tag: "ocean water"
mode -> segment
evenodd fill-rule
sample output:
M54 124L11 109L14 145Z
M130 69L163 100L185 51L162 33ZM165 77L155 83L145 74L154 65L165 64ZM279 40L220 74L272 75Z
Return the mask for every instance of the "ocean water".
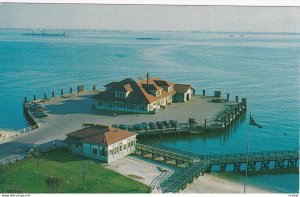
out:
M152 76L156 76L180 83L189 83L195 86L200 95L204 88L209 95L213 94L214 90L221 90L224 97L229 92L232 100L237 95L248 99L248 112L252 112L254 118L263 128L251 127L251 151L261 151L291 149L299 150L299 107L299 81L300 49L300 34L244 33L210 32L162 32L140 31L109 31L87 30L66 30L66 37L43 37L22 35L27 30L19 30L1 29L0 34L0 129L19 129L29 125L23 117L22 106L22 99L25 95L31 100L34 94L41 98L44 92L50 97L52 90L59 94L62 87L66 93L72 85L73 88L82 83L87 89L91 89L94 84L99 88L109 82L129 77L137 79L145 76L147 71ZM168 146L202 154L246 152L249 113L246 117L240 120L236 127L223 134L183 136L179 138L167 137L151 140ZM298 192L299 186L298 170L294 171L287 171L282 174L259 174L249 177L249 183L281 192ZM227 174L231 178L242 180L243 176ZM151 40L135 38L156 38Z

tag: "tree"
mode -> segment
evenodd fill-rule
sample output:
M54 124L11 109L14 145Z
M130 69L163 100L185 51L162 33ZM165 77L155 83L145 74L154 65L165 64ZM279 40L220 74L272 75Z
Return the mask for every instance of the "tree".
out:
M59 187L60 187L63 182L63 179L60 177L54 177L50 176L52 177L48 177L46 180L47 185L50 187L51 191L56 192L57 192Z
M6 188L7 174L7 169L6 165L2 164L0 166L0 184L3 185L4 191L5 192L6 192Z
M41 153L39 147L35 146L34 146L32 150L32 155L34 159L35 169L36 177L37 181L39 177L39 169L41 161Z

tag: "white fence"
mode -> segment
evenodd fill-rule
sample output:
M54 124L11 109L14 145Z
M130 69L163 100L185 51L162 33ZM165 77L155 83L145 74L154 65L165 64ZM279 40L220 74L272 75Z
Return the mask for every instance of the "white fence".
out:
M10 131L0 132L0 143L3 143L17 136L27 133L31 131L39 128L40 126L40 124L35 124L37 125L33 125L22 129L20 129L16 131Z

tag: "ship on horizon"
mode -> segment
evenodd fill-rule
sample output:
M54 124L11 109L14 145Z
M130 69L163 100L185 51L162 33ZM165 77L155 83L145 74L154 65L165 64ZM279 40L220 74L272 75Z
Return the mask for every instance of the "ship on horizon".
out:
M25 33L21 35L32 36L51 36L55 37L62 36L62 37L66 36L65 32L61 33L57 33L53 32L54 33L48 32L45 30L43 30L39 32L34 32L32 29L30 33Z

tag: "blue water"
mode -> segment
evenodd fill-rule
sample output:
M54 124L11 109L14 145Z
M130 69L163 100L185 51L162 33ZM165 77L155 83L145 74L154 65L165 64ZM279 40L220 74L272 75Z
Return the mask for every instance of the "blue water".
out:
M232 38L230 33L174 32L147 32L80 30L66 30L67 37L35 37L22 35L26 30L0 30L0 82L1 86L0 109L0 128L11 129L18 129L28 125L23 116L21 104L23 96L33 99L33 93L42 98L44 91L49 97L53 89L58 95L63 87L66 92L69 88L81 84L90 89L95 84L98 88L109 82L127 77L137 78L145 76L146 73L180 83L192 83L197 89L198 93L202 93L202 89L206 89L207 94L213 94L213 90L221 90L224 96L228 92L233 100L235 95L248 98L248 112L252 112L253 116L257 122L263 125L262 129L251 127L251 151L259 151L289 149L299 149L299 76L300 54L300 34L259 34L235 33ZM223 134L204 136L167 137L161 138L159 142L169 146L203 154L214 153L246 152L246 147L248 123L248 113L245 119L241 120L235 129ZM299 179L298 173L288 172L282 175L257 175L249 178L249 183L273 189L280 192L298 192ZM137 37L161 38L152 40L137 40Z

